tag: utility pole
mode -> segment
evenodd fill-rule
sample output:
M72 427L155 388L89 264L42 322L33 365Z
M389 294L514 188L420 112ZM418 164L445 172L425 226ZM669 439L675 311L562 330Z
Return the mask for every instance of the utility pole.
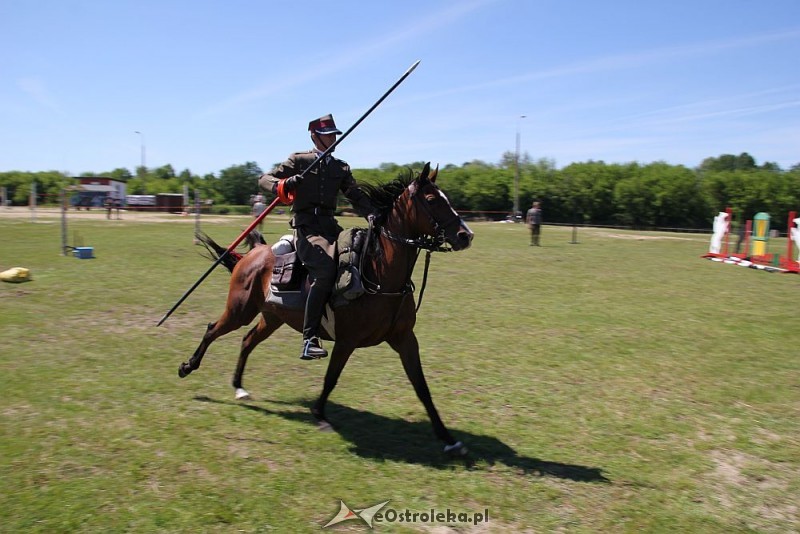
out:
M145 145L145 141L144 134L138 130L134 132L140 136L141 161L141 166L143 174L146 168Z
M519 165L520 153L520 121L526 118L526 115L521 115L517 121L516 136L515 166L514 192L514 196L512 220L516 221L517 214L519 213L519 187L520 169Z

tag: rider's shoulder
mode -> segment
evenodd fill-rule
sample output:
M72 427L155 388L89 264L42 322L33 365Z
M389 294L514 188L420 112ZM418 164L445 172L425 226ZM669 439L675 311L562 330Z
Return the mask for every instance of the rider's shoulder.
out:
M311 150L302 151L296 152L290 155L290 159L298 161L301 160L312 160L316 159L315 151Z
M331 159L332 163L347 171L351 171L350 166L346 161L333 157Z

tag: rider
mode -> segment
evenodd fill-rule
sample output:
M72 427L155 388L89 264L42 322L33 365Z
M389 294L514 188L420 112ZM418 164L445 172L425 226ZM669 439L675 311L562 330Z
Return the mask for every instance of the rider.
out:
M336 141L336 136L343 133L336 128L333 116L329 114L310 122L308 128L315 149L291 154L287 160L259 178L259 187L277 194L281 183L282 193L294 193L291 226L295 231L297 254L308 271L311 282L305 310L301 359L310 360L327 357L327 352L321 345L319 338L319 329L324 308L334 285L337 269L334 258L336 242L341 229L334 217L338 192L342 191L358 214L366 217L376 212L369 199L358 186L347 163L328 155L301 178L300 174L307 168Z

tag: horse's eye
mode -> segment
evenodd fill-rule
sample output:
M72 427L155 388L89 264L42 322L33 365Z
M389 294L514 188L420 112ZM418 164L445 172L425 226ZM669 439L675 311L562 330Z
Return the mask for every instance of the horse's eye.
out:
M428 194L424 196L426 197L425 198L428 203L432 203L436 201L437 197L436 195L432 194Z

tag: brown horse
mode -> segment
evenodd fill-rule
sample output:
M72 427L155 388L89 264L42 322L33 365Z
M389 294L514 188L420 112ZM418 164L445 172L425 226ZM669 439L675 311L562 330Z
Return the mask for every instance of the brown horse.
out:
M384 222L371 230L371 242L362 271L366 293L344 306L326 310L333 320L323 321L324 339L335 341L322 392L311 410L321 427L330 427L325 415L325 405L349 358L356 348L374 346L386 341L399 355L405 371L428 414L436 436L445 443L445 452L464 455L466 448L454 439L441 420L432 400L421 366L418 341L414 331L416 311L411 274L421 250L434 251L465 250L471 245L473 233L451 206L447 198L435 183L437 170L431 171L428 163L416 178L411 174L380 186L361 186L379 211ZM249 399L249 394L242 386L242 377L249 353L283 324L302 332L304 313L302 308L289 308L268 300L275 257L272 247L253 242L254 247L245 256L233 255L222 262L232 271L226 309L217 322L209 324L203 339L191 358L179 366L179 376L184 377L199 367L204 354L214 340L251 322L260 313L260 321L244 336L233 382L237 399ZM224 249L205 235L205 244L218 256Z

